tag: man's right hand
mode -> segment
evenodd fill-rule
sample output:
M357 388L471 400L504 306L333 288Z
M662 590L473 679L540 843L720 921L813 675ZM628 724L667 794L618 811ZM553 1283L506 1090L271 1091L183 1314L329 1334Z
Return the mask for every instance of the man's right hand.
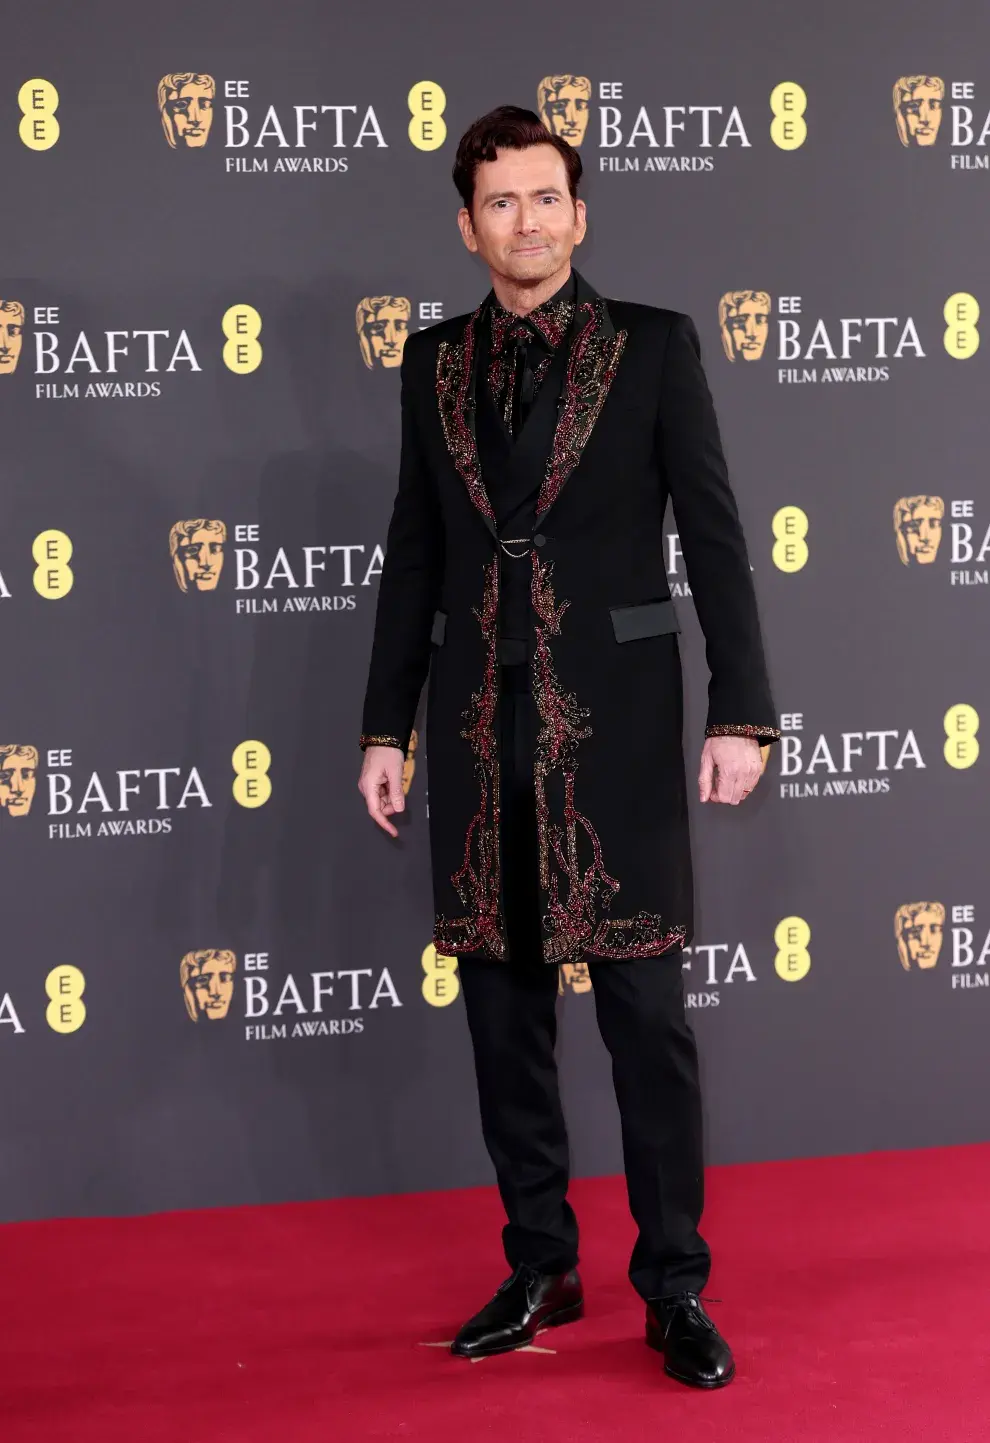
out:
M358 788L365 800L369 814L380 827L394 837L398 836L397 828L387 819L394 813L404 811L404 796L402 786L402 778L405 756L401 748L388 746L369 746L364 753L364 761L358 783Z

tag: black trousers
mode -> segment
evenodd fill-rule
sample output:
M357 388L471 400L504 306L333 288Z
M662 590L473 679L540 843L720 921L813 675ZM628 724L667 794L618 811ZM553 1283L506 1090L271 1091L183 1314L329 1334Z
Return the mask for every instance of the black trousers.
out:
M568 1200L569 1152L555 1060L558 969L541 961L533 754L537 721L526 665L502 666L499 704L502 757L503 876L510 961L493 961L463 953L458 962L474 1054L483 1133L508 1219L502 1242L510 1268L524 1262L544 1272L568 1271L578 1261L578 1224ZM696 1042L685 1015L681 950L660 957L625 961L588 959L599 1031L611 1056L630 1209L639 1230L628 1271L633 1286L646 1300L685 1290L701 1292L708 1279L711 1252L697 1230L703 1207L702 1123Z

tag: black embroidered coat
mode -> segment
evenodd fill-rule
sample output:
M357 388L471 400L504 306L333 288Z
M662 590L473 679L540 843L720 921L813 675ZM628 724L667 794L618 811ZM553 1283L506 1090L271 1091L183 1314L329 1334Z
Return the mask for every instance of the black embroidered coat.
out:
M600 958L654 957L690 939L693 923L678 628L664 567L664 505L671 496L710 671L707 734L741 733L767 741L778 738L747 554L692 320L675 311L603 299L577 274L577 308L551 453L543 473L531 542L530 680L539 718L535 771L544 960L550 964ZM360 743L407 747L421 688L428 675L426 723L436 948L446 954L507 955L500 883L497 619L502 569L517 564L498 545L493 506L480 470L476 440L477 334L486 303L470 316L448 320L407 338L402 369L402 444L398 490L388 531Z

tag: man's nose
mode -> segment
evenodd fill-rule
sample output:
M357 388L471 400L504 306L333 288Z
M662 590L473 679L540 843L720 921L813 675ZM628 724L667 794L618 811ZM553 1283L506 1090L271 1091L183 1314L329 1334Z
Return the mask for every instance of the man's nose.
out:
M540 227L540 221L536 214L536 208L524 203L520 208L517 229L519 233L528 234L538 231Z

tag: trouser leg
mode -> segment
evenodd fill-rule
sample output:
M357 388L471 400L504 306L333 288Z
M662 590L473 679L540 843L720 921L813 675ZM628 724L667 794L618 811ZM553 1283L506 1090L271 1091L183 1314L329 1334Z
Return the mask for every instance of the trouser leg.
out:
M630 1208L639 1230L629 1268L630 1281L643 1298L652 1298L686 1290L701 1292L710 1271L710 1250L698 1231L704 1200L701 1100L696 1039L685 1015L681 950L677 949L659 958L618 961L589 959L599 1030L612 1059L613 1082L620 1115L624 1161Z
M500 701L502 749L502 865L509 961L496 961L461 955L459 967L474 1056L483 1133L508 1219L502 1240L510 1267L524 1262L544 1272L566 1271L577 1263L577 1220L566 1199L569 1171L568 1141L560 1099L554 1048L556 1037L557 969L542 962L540 939L537 844L532 771L532 697L523 689L526 677L514 668L504 668Z

